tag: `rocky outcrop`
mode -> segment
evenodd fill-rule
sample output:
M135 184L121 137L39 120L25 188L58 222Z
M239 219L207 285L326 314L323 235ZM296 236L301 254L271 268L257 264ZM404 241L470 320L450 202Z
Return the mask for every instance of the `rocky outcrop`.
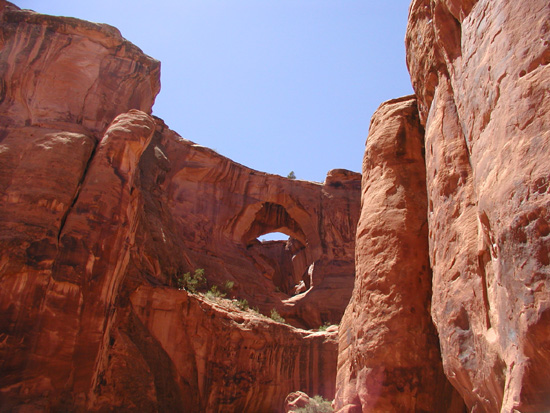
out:
M406 97L384 103L374 115L371 124L363 164L362 209L357 232L356 253L356 279L354 292L340 327L339 359L335 408L338 412L355 412L424 411L428 412L461 411L462 402L459 397L453 397L453 390L443 374L438 340L429 312L432 276L428 256L427 204L423 150L423 129L420 124L415 97Z
M123 38L116 28L103 24L92 23L72 18L41 15L27 10L20 10L15 6L3 0L0 4L0 18L2 22L0 42L0 60L2 76L0 91L0 121L3 126L35 126L94 135L98 139L107 125L119 114L135 108L150 114L154 100L160 89L160 63L144 54L135 46Z
M0 331L0 405L6 411L104 411L109 409L151 411L277 411L294 408L309 398L303 392L333 398L338 411L461 411L463 406L447 379L471 411L549 411L547 384L549 367L550 168L549 164L550 10L547 1L413 0L406 40L408 65L416 95L384 103L373 117L364 160L361 206L361 175L346 170L330 170L324 183L303 182L254 171L183 138L149 114L159 86L159 64L121 37L117 29L73 19L39 15L0 0ZM232 282L228 301L178 289L185 274L204 269L206 289ZM351 296L338 336L338 375L336 379L336 331L311 331L325 323L338 323ZM288 241L261 242L260 236L274 231L287 233ZM290 325L275 322L265 316L276 309Z
M415 0L411 6L407 39L407 60L425 131L430 259L433 272L432 315L439 334L445 373L472 411L546 411L550 408L547 386L550 358L548 339L550 330L549 311L550 239L549 151L550 61L550 8L545 0L525 2L501 1L445 1Z
M122 38L116 29L77 20L40 15L0 1L1 41L0 215L0 393L0 404L4 410L62 411L115 409L149 411L275 411L283 409L285 395L296 389L333 398L336 369L336 333L301 330L339 321L351 293L354 277L353 254L359 206L360 174L339 170L330 171L324 184L298 181L254 171L180 137L149 113L159 86L159 64ZM208 299L176 288L182 274L203 268L209 287L233 281L232 297L243 299L266 315L275 308L292 326L278 323L254 311L242 311L229 301ZM263 243L256 238L273 230L288 233L289 241Z
M431 386L438 382L435 355L428 350L437 348L426 311L430 310L439 338L444 373L472 411L547 411L550 407L547 386L550 357L548 353L549 314L549 200L549 103L550 74L549 9L547 2L416 0L411 4L406 41L407 61L418 102L418 121L415 109L404 110L407 100L385 103L373 117L363 168L362 210L357 233L357 278L352 298L340 329L336 407L342 411L442 411L461 408L455 397ZM427 254L433 274L430 300L428 264L420 265L419 257ZM416 157L401 165L396 161L403 159L414 141ZM427 365L410 363L420 354ZM426 178L427 206L424 202L424 173ZM428 234L422 223L427 215ZM413 287L420 274L424 281ZM424 137L418 122L425 127Z

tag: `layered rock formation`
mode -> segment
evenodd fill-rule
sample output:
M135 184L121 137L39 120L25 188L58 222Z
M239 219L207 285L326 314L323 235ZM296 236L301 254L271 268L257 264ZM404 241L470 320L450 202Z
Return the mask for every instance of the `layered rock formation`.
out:
M373 117L364 160L361 206L359 173L331 170L323 184L297 181L254 171L182 138L149 113L159 86L159 64L122 38L116 29L74 19L42 16L0 0L0 313L0 406L7 411L139 410L144 411L282 411L286 394L288 410L308 399L301 391L333 398L337 411L463 411L463 401L469 411L550 411L547 387L549 364L550 169L549 160L550 10L547 1L413 0L406 40L408 65L416 95L384 103ZM176 288L183 274L204 268L209 288L232 281L231 298L245 299L260 312L240 309L235 301L208 298ZM336 345L336 333L302 330L339 321L351 295ZM289 234L289 241L261 242L257 237L275 230ZM292 326L263 317L275 308Z
M103 356L96 386L93 394L92 405L94 410L139 406L144 411L181 411L198 412L217 411L270 412L281 411L285 397L292 389L300 388L307 392L322 393L332 398L334 391L334 368L337 356L337 333L316 332L301 330L273 321L252 311L238 311L234 305L224 300L206 301L174 289L141 286L131 295L131 311L117 318L118 325L111 336L108 349Z
M327 322L336 323L340 320L353 288L354 271L353 258L355 230L359 212L360 174L335 169L329 173L324 184L291 180L255 171L235 163L207 148L185 141L158 121L157 133L142 162L143 183L146 196L143 220L144 231L141 235L147 245L139 256L163 263L162 270L146 261L143 265L151 276L166 282L170 281L166 276L203 268L211 283L221 285L227 280L235 282L233 293L268 314L273 307L292 324L299 327L316 328ZM260 242L257 237L270 232L282 232L291 236L288 242Z
M178 136L149 113L159 86L159 64L122 38L115 28L70 19L39 15L2 1L0 5L1 30L0 175L0 332L0 404L5 411L60 411L117 409L147 411L276 411L283 408L285 395L296 389L333 398L337 348L335 332L312 332L277 323L253 311L242 311L229 301L213 300L176 288L182 274L203 267L209 287L233 280L232 294L267 314L275 308L293 325L310 328L339 320L350 296L354 277L353 256L355 227L359 211L360 175L340 170L330 172L324 184L297 181L253 171ZM283 231L291 237L288 242L261 243L256 237L272 231Z

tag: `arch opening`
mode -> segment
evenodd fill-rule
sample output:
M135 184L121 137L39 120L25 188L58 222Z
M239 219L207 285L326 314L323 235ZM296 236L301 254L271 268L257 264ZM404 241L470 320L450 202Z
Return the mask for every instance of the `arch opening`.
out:
M273 233L283 233L290 237L298 240L305 245L307 244L306 237L300 225L290 216L285 208L281 205L269 202L265 202L255 214L253 222L242 237L242 241L247 245L252 241L256 240L261 235Z
M291 296L306 291L311 285L308 274L308 269L311 264L308 259L309 254L307 248L308 243L305 235L301 227L289 214L283 206L275 203L265 202L256 213L253 222L243 236L242 240L249 254L256 264L267 278L271 279L276 290Z
M290 236L282 232L271 232L259 236L257 239L261 242L284 241L285 242L289 240Z

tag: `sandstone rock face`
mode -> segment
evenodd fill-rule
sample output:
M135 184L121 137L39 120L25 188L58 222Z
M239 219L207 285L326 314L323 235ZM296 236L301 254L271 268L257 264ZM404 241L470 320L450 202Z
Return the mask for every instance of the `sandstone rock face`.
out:
M150 176L144 183L144 192L155 194L145 206L144 225L148 242L140 256L152 256L154 261L163 261L176 250L182 255L171 258L162 271L149 265L148 270L153 277L170 283L166 276L203 268L210 283L221 285L227 280L235 282L233 294L247 300L266 315L274 308L294 326L316 328L327 322L336 323L340 320L353 288L354 271L353 264L354 239L359 210L360 174L339 170L331 171L324 184L292 180L255 171L233 162L209 149L184 140L159 122L156 135L142 162L142 173ZM259 242L258 237L269 232L282 232L291 236L288 242Z
M140 320L173 362L181 387L181 399L190 406L185 410L198 412L213 411L273 412L280 411L286 395L294 389L299 388L307 392L320 392L332 398L334 394L334 376L337 354L337 333L331 333L300 330L259 316L252 311L241 312L209 302L191 298L179 290L141 287L131 297L132 307Z
M254 171L184 139L148 114L159 87L159 64L122 38L116 29L72 19L42 16L0 1L1 26L0 173L0 404L6 411L103 411L111 409L149 411L281 411L287 394L298 390L333 398L336 369L336 333L301 330L339 321L353 288L355 232L359 209L360 174L342 170L330 171L324 184L291 180ZM252 311L242 312L228 301L212 300L176 288L178 277L199 268L204 268L209 287L233 280L232 297L244 299L267 315L274 308L295 327L274 322ZM257 237L273 231L285 232L291 238L281 242L260 242Z
M160 63L144 54L135 46L124 39L116 28L103 24L97 24L71 18L42 15L21 9L3 0L0 4L1 33L0 40L0 62L2 74L2 84L0 102L0 119L3 126L37 126L85 133L101 134L115 116L131 109L138 109L150 113L154 100L160 89Z
M445 373L472 411L546 411L550 409L548 386L550 357L549 349L550 325L549 265L550 205L549 183L550 175L550 92L550 7L546 0L524 2L502 1L445 1L415 0L411 6L407 39L407 60L414 88L418 97L421 118L426 130L425 144L426 150L430 260L433 271L432 315L439 334Z
M461 411L462 404L443 374L437 336L429 312L431 289L431 272L428 255L428 228L426 214L427 204L423 150L423 129L420 124L415 97L406 97L384 103L372 118L363 164L362 209L357 232L356 255L356 278L353 296L340 326L336 411L355 412L423 411L428 412Z

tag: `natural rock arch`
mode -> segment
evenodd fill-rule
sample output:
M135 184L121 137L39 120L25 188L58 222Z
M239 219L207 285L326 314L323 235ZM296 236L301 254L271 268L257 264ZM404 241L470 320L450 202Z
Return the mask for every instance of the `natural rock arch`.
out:
M284 206L273 202L260 202L246 208L237 220L236 231L233 235L234 239L240 240L241 244L246 247L247 254L257 268L261 269L263 274L272 281L277 290L288 295L295 295L304 291L311 286L311 282L308 276L308 269L313 263L316 258L312 252L311 243L299 222L292 217ZM280 232L289 236L288 240L260 242L258 237L272 232ZM303 215L301 221L308 227L311 223L305 220Z

